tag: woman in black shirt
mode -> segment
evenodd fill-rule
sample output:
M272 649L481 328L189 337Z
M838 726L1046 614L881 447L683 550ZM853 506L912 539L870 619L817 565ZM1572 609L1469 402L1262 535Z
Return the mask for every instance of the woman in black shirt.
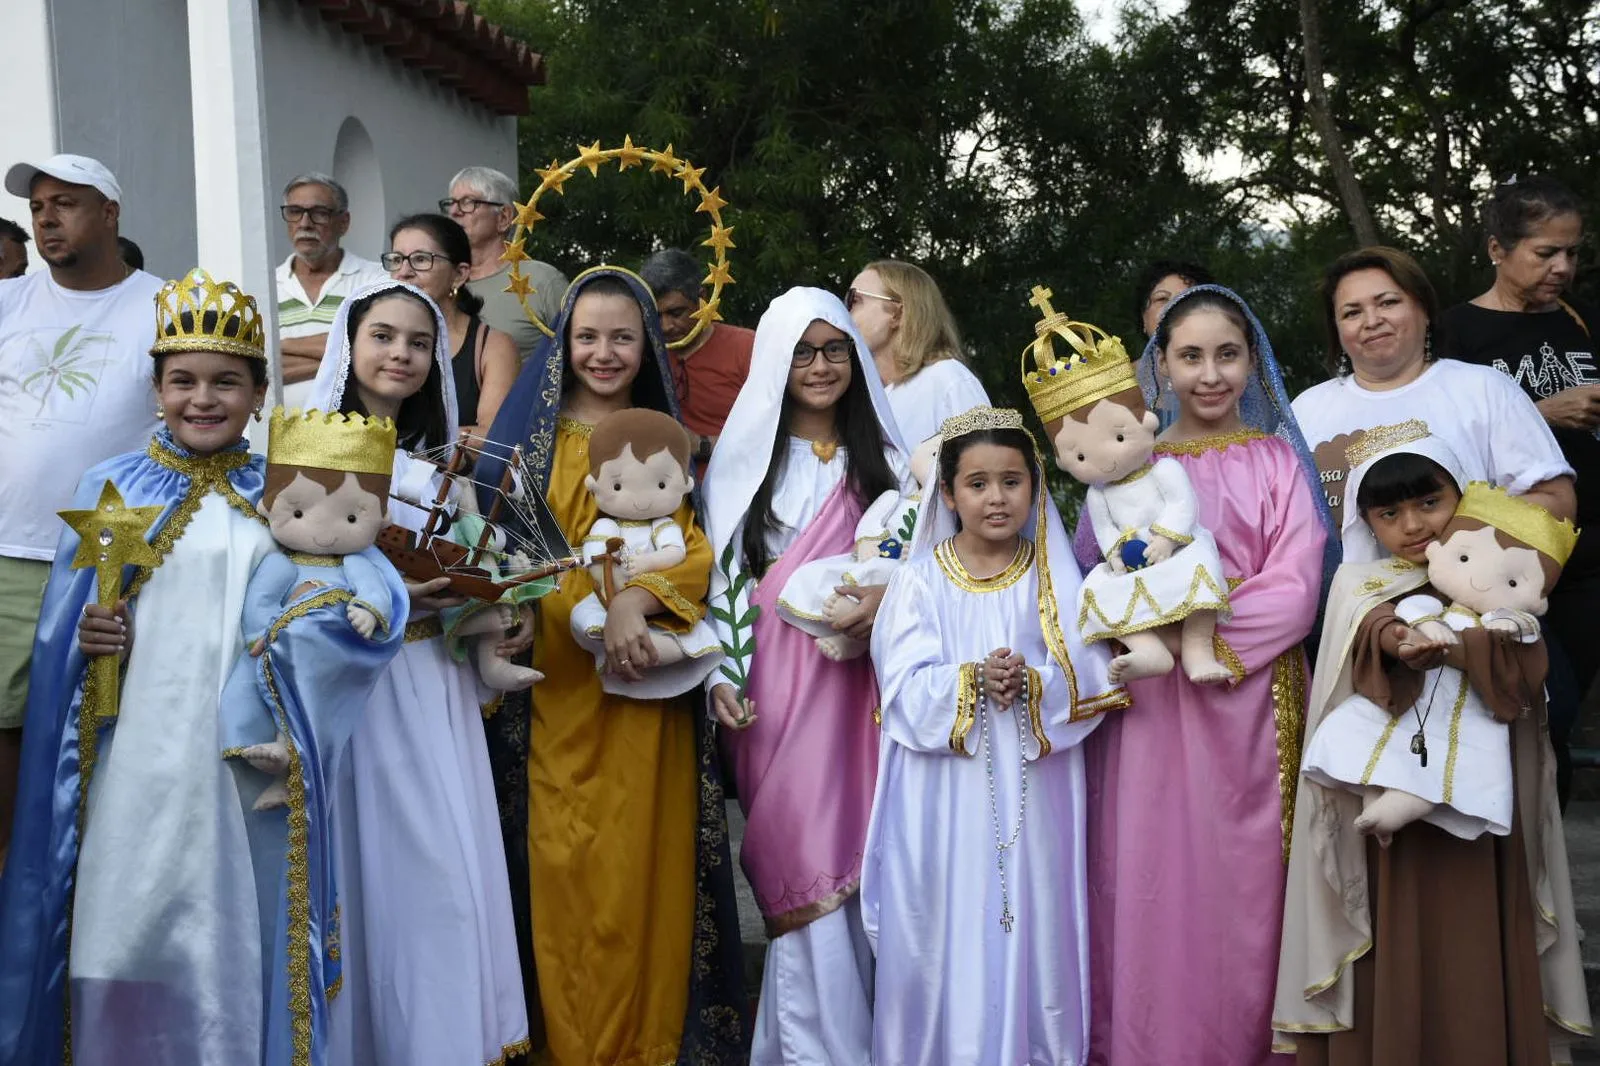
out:
M1495 278L1489 289L1469 302L1449 309L1442 317L1450 357L1494 367L1514 379L1539 407L1576 474L1577 524L1584 531L1551 597L1544 628L1555 640L1551 677L1551 736L1557 752L1562 802L1566 802L1570 773L1566 741L1579 703L1594 682L1600 657L1595 650L1592 613L1600 601L1600 392L1594 335L1600 320L1594 309L1564 295L1574 276L1583 223L1576 197L1554 179L1539 177L1498 185L1483 213ZM1560 659L1565 659L1571 673L1563 674ZM1562 693L1563 676L1570 688Z

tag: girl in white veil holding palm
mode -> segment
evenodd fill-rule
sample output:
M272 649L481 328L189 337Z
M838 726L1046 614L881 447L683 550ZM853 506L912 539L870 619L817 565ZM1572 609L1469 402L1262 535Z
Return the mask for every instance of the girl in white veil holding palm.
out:
M442 591L447 579L418 584L407 581L413 608L402 651L378 683L338 774L335 805L339 836L344 981L331 1010L330 1063L396 1066L492 1063L528 1048L528 1028L506 865L480 707L483 696L469 667L455 661L446 648L436 611L464 602ZM409 452L444 457L458 437L447 328L437 307L419 289L391 281L370 287L343 304L333 326L313 391L313 406L321 410L393 417L399 433L392 484L414 485L430 476L429 467ZM419 531L427 513L391 500L389 521Z

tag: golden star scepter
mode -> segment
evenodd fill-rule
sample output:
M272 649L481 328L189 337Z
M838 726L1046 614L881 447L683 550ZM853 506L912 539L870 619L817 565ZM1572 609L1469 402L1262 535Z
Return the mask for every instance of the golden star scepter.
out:
M80 543L72 564L73 569L95 567L97 580L97 603L113 610L120 594L123 567L127 565L157 566L161 559L146 540L146 535L163 510L162 506L128 507L113 482L108 479L103 485L97 505L92 510L64 510L57 513L80 536ZM95 684L105 701L105 717L114 717L117 711L119 670L118 655L101 655L91 660L88 668L96 673Z

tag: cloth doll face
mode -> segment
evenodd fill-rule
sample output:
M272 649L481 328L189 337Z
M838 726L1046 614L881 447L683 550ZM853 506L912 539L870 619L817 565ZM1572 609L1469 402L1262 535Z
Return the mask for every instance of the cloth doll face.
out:
M608 398L626 394L631 388L645 357L646 339L641 308L631 297L617 293L584 291L575 301L569 323L569 361L578 385L597 397Z
M1160 423L1155 413L1146 411L1142 416L1122 405L1110 400L1100 400L1091 411L1086 422L1079 422L1069 416L1062 419L1053 439L1057 465L1083 484L1101 485L1118 481L1149 463Z
M408 294L399 294L375 300L367 309L355 333L352 349L351 371L359 398L368 412L392 412L404 401L422 389L433 365L435 350L435 319L419 300Z
M196 455L208 455L229 447L240 440L252 412L264 401L265 385L255 385L247 358L215 352L182 352L163 355L157 390L162 419L176 441Z
M1481 614L1494 609L1508 608L1521 610L1534 615L1542 615L1548 606L1543 591L1546 577L1538 554L1531 548L1501 546L1492 527L1457 529L1444 539L1428 544L1426 552L1430 582L1442 593L1453 601Z
M598 474L586 477L586 485L595 498L600 511L614 518L640 520L670 516L678 509L684 496L693 489L693 481L667 449L662 449L641 461L635 457L630 443L621 454L601 464Z
M1002 543L1013 541L1026 522L1033 502L1032 474L1027 459L1018 449L1006 445L985 442L970 444L961 452L951 484L941 487L945 502L959 517L962 529L987 542Z
M831 412L848 389L853 375L853 343L844 332L822 320L813 320L796 344L788 380L787 391L792 400L801 407L819 413Z
M274 540L285 549L320 555L346 555L356 553L373 544L384 520L385 501L361 487L355 474L347 473L343 482L332 492L304 475L299 475L277 495L265 512Z
M919 486L926 486L933 471L933 461L941 442L939 436L929 438L917 447L910 457L909 469Z

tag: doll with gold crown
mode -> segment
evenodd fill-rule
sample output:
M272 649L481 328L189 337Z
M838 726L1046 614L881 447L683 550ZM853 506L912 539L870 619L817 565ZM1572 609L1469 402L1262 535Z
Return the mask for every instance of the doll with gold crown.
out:
M1467 841L1484 834L1508 836L1513 822L1513 786L1509 722L1543 707L1547 658L1537 619L1547 608L1547 598L1576 542L1576 530L1540 506L1482 482L1469 484L1450 523L1426 549L1428 585L1395 603L1392 619L1383 625L1398 641L1433 650L1431 667L1420 673L1402 667L1390 672L1382 705L1369 696L1379 693L1364 684L1327 714L1307 744L1302 773L1321 785L1358 792L1364 799L1355 827L1387 844L1393 833L1419 818Z
M1103 560L1085 577L1078 594L1078 626L1085 642L1116 640L1127 648L1110 662L1109 677L1113 684L1161 675L1173 668L1175 650L1190 681L1220 684L1233 676L1212 650L1215 629L1229 617L1227 586L1213 537L1198 521L1197 499L1183 467L1169 456L1152 461L1159 428L1157 415L1148 410L1132 364L1119 340L1094 327L1050 310L1047 302L1033 342L1024 356L1024 385L1051 442L1058 466L1087 486L1086 507ZM1055 353L1054 340L1064 340L1071 350L1064 359Z

